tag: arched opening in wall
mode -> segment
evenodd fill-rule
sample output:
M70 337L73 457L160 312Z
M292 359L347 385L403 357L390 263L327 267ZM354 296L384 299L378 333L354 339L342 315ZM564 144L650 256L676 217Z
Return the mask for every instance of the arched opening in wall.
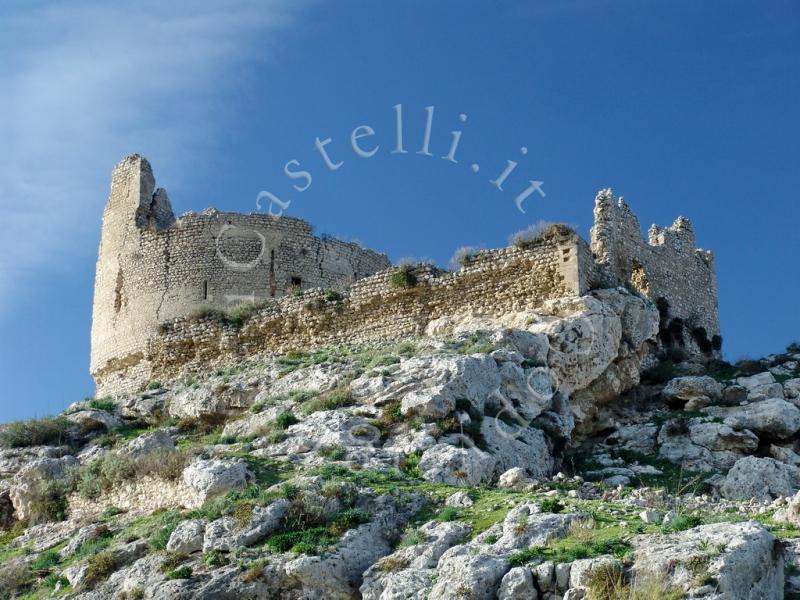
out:
M290 279L290 288L292 292L297 292L301 291L302 285L302 281L301 277L297 276L292 276Z
M630 279L631 286L638 292L647 297L650 297L650 289L649 280L645 271L641 264L637 261L633 261Z

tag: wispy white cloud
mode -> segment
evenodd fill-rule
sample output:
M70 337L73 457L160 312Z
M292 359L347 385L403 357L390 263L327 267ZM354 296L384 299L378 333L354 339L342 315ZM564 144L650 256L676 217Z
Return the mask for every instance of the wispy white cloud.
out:
M117 3L82 0L67 3L25 2L6 3L0 10L0 213L5 225L0 240L0 311L22 287L65 261L82 247L78 241L96 228L107 191L111 166L125 154L136 151L157 155L159 172L184 173L212 146L214 134L226 119L225 99L234 93L249 63L274 60L277 34L296 23L299 3L240 0L213 2L188 1Z

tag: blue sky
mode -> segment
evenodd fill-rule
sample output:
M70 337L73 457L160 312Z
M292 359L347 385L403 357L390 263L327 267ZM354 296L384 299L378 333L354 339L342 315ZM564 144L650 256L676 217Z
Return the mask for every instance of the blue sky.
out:
M653 222L668 225L681 213L694 221L700 246L715 251L725 355L731 359L777 351L800 336L800 209L796 185L800 162L800 6L794 1L675 1L667 2L563 0L521 2L297 2L218 2L56 3L12 1L0 6L0 206L5 226L0 245L0 421L52 413L93 392L88 366L92 289L100 222L112 166L124 155L138 151L149 158L177 213L213 206L223 210L254 211L257 192L266 189L291 203L286 213L311 220L319 232L356 240L397 258L431 258L444 266L459 245L501 247L511 234L541 219L572 223L588 236L595 191L608 186L626 197L646 228ZM351 130L369 124L380 150L371 158L360 158L348 147ZM299 194L281 171L291 158L313 173L312 187ZM393 154L395 104L403 104L406 154ZM520 213L512 201L530 180L541 180L547 197L531 194ZM329 172L313 149L315 138L333 138L327 147L340 168ZM500 192L489 183L509 158L520 163ZM429 156L420 155L427 106L435 106ZM453 129L463 131L455 164L444 160Z

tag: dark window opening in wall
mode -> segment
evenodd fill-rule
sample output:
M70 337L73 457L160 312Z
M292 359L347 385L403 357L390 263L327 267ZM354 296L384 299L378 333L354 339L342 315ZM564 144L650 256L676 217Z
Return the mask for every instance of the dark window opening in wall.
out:
M208 281L206 280L204 281L203 282L203 300L207 300L208 298Z
M290 285L294 290L298 290L301 288L302 282L301 278L297 276L292 276L290 280Z
M301 256L306 257L308 253L308 251L306 248L302 248L300 251Z

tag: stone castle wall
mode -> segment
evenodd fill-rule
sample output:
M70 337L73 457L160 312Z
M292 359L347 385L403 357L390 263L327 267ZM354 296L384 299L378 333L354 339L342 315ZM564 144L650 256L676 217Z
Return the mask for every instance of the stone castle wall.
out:
M96 374L115 365L136 363L160 323L189 314L201 308L230 308L238 304L282 296L294 291L320 287L344 290L358 279L387 268L391 264L386 256L344 241L314 237L309 223L289 217L276 218L266 214L247 215L206 210L201 214L190 213L175 219L165 190L156 190L150 163L140 156L130 156L119 163L113 172L110 196L105 210L96 275L93 315L91 371Z
M177 318L163 325L141 351L95 374L99 394L138 390L150 380L167 380L189 371L227 362L232 358L285 353L290 350L311 349L333 344L355 344L395 340L422 335L429 323L438 318L466 312L498 316L508 312L536 308L546 299L582 294L577 273L577 247L587 245L575 234L543 238L527 249L509 248L484 252L469 265L454 273L444 272L429 266L415 267L416 286L404 288L391 283L396 269L390 269L354 283L340 300L326 300L326 290L311 290L301 295L278 298L263 303L240 328L225 322L217 315Z
M181 374L235 358L336 344L390 341L420 335L432 320L462 313L494 315L536 308L549 299L583 294L596 286L626 284L651 299L667 298L671 313L703 325L710 336L719 333L713 263L710 253L695 249L690 223L680 218L670 229L651 228L649 243L643 239L638 221L622 201L616 202L607 190L597 196L591 246L576 234L558 228L523 248L514 247L482 252L458 272L448 274L432 267L416 267L417 285L405 289L392 284L393 269L385 256L350 243L314 237L308 224L298 219L206 211L175 219L164 190L155 190L153 174L146 160L136 155L123 160L114 171L110 198L105 210L95 286L91 370L100 396L139 390L151 380L169 380ZM229 309L245 302L258 307L240 327L211 314L198 318L198 308ZM332 301L329 289L339 290L343 299Z
M593 257L603 273L629 285L653 301L663 298L667 301L670 317L683 319L690 328L703 327L709 339L720 333L714 260L711 252L696 248L695 234L691 222L680 216L670 227L662 228L652 224L649 230L648 240L643 239L640 222L622 198L616 199L610 190L603 190L596 197L594 213L595 223L591 233Z

